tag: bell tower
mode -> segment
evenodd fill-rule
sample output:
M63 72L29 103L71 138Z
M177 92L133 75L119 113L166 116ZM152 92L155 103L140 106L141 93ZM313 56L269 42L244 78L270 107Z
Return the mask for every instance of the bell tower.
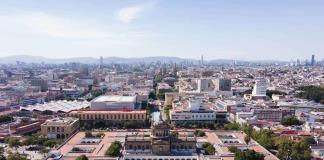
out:
M169 125L161 121L158 123L156 123L152 125L152 132L151 136L152 138L152 153L156 155L164 155L162 156L170 155L170 147L171 141L170 143L170 138L169 133L170 135L170 129Z

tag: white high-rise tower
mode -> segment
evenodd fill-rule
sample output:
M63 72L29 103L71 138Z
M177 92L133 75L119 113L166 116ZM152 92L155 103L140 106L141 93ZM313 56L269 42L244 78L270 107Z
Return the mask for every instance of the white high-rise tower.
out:
M259 78L256 82L253 89L252 94L254 96L266 96L266 91L269 85L269 84L268 80L263 78Z

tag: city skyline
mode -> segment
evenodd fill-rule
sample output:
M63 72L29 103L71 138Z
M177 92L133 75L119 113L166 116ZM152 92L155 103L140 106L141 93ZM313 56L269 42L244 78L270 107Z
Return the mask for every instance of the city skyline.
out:
M0 29L1 38L0 57L23 55L39 56L51 58L94 57L145 57L168 56L195 59L199 59L203 53L205 60L220 59L249 60L280 60L289 61L298 59L302 60L309 59L312 54L316 55L316 60L322 60L324 56L324 50L321 45L324 40L323 32L324 24L321 20L324 16L324 2L319 0L279 1L264 2L256 1L242 1L238 0L228 1L205 1L201 2L195 1L181 1L175 2L156 0L150 1L146 0L130 1L97 1L93 2L81 1L46 1L42 3L35 1L23 1L16 0L1 2Z

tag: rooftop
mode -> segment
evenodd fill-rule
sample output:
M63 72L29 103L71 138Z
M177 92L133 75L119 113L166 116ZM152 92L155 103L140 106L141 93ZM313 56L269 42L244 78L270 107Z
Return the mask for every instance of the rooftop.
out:
M26 107L21 107L20 110L37 111L43 111L47 110L55 112L69 112L73 110L76 110L84 108L89 107L89 102L85 101L70 101L63 100L59 101L52 101L48 103L32 105L30 105Z
M135 102L136 100L136 96L128 96L112 95L102 95L104 96L100 96L94 99L92 102Z
M65 118L56 118L48 120L43 124L41 125L69 125L74 123L79 120L77 119L79 118L75 118L67 117Z

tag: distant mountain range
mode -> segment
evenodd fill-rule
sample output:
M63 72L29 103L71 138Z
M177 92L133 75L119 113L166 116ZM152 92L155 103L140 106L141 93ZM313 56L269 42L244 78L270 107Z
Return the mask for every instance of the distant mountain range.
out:
M30 63L39 63L58 64L75 62L78 63L97 64L101 63L99 58L87 57L63 58L65 59L53 59L40 56L20 55L16 55L18 56L14 56L0 57L0 64L13 64L17 62L17 61L21 62ZM195 59L189 59L176 57L160 56L157 56L153 57L136 57L132 58L110 57L104 57L102 61L106 64L111 63L125 64L136 63L150 63L159 61L162 63L178 63L187 61L188 62L199 63L199 60ZM255 61L229 60L231 59L218 59L214 60L207 61L208 63L221 64L227 64L235 62L233 61L240 62L250 62L271 63L282 63L286 61L263 60Z

